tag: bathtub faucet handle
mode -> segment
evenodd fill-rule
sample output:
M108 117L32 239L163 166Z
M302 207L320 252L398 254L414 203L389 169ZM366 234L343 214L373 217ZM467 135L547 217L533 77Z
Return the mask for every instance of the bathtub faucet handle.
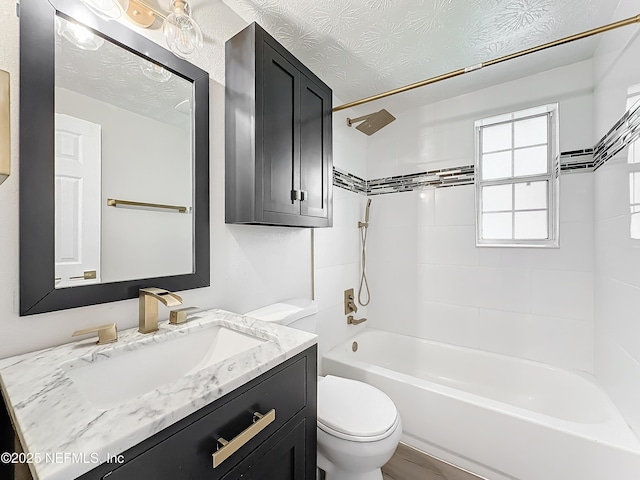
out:
M344 290L344 303L345 315L357 312L358 309L355 303L354 291L352 287L351 289Z

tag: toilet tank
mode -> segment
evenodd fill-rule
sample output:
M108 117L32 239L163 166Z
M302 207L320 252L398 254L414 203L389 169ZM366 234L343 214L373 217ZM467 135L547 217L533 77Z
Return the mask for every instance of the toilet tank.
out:
M301 298L295 298L265 306L255 310L245 313L245 315L265 321L272 322L313 333L316 333L316 314L318 310L317 304L314 300Z

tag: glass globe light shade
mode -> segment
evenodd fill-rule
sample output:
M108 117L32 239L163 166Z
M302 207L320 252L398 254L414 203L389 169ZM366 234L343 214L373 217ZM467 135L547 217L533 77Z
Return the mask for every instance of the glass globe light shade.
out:
M104 43L104 39L95 34L85 26L56 17L56 23L58 34L77 47L84 50L93 51L98 50Z
M98 16L106 20L114 20L119 18L123 14L123 9L126 10L127 4L123 5L117 0L81 0L84 5L91 11ZM128 0L124 0L128 5Z
M172 75L170 72L163 67L152 62L144 60L142 60L140 67L145 77L160 83L164 83L171 79Z
M179 0L174 0L172 13L168 15L163 24L163 31L165 40L171 51L181 58L187 58L203 46L203 36L199 26L189 15L189 7L187 3Z

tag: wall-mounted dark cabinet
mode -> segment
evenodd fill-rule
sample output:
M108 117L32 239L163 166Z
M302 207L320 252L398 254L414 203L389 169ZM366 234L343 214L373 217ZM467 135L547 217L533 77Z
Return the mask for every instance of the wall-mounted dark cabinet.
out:
M332 225L332 90L258 25L253 23L226 42L226 223L281 225L307 227L328 227Z

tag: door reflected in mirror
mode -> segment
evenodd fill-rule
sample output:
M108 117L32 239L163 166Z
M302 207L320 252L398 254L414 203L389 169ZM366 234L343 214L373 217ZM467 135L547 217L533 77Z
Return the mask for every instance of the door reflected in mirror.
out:
M191 82L136 54L94 34L83 26L56 16L55 72L55 288L193 273L194 269L193 109L194 95Z

